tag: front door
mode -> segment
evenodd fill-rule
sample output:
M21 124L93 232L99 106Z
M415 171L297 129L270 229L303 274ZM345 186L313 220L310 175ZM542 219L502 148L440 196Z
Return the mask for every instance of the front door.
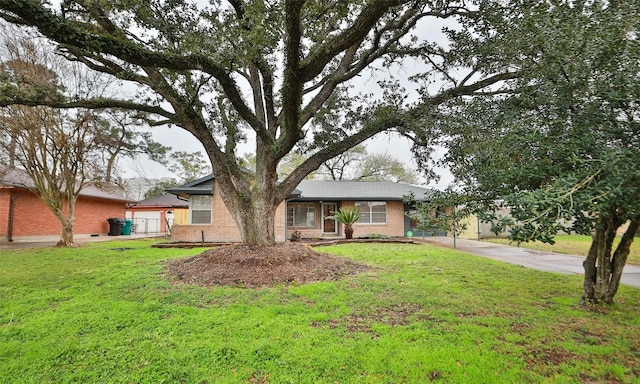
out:
M337 209L336 203L322 203L322 221L323 227L322 229L324 234L338 234L338 221L336 220L328 219L328 217L333 215L333 214Z

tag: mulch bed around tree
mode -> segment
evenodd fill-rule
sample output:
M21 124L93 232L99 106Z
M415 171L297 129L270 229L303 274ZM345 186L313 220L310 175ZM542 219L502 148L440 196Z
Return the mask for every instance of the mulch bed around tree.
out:
M199 255L174 261L167 266L169 276L172 281L205 286L231 286L251 288L258 288L289 284L294 282L300 284L312 282L336 280L344 276L368 271L373 268L352 261L316 251L308 245L299 243L284 243L271 246L252 246L243 244L219 247L205 252Z

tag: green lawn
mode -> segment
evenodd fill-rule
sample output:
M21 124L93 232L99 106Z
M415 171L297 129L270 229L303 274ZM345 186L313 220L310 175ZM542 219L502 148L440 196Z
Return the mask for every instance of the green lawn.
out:
M575 255L586 256L591 244L591 237L580 235L561 235L555 237L555 244L551 245L546 243L536 242L520 243L519 247L530 249L569 254ZM638 238L632 243L631 252L627 259L627 264L640 265L640 238ZM483 239L485 241L516 246L516 244L511 242L507 239ZM619 243L620 237L613 241L616 246Z
M556 383L611 382L640 383L640 290L622 285L617 299L620 304L604 309L578 307L582 277L543 273L427 245L355 244L327 247L322 250L378 267L372 272L346 277L340 281L259 290L173 286L163 277L163 264L170 259L196 254L202 250L152 249L149 241L135 240L84 245L76 249L39 249L3 252L0 258L0 383L463 383Z

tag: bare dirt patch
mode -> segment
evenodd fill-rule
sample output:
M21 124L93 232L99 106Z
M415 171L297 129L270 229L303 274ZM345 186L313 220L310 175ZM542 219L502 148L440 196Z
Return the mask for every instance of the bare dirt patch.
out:
M380 336L371 328L375 323L393 326L408 326L412 322L411 318L414 317L418 320L425 320L438 321L434 318L420 313L424 308L419 305L411 303L405 304L392 304L386 307L371 308L365 313L354 314L326 321L315 321L310 324L314 327L320 327L325 325L332 329L343 327L350 333L355 333L362 332L372 334L372 338L376 338Z
M312 282L336 280L346 275L350 275L371 270L372 268L352 261L316 251L307 245L299 243L285 243L268 246L232 245L209 250L197 256L176 260L168 265L167 270L172 281L205 286L231 286L251 288L258 288L295 283L301 284Z

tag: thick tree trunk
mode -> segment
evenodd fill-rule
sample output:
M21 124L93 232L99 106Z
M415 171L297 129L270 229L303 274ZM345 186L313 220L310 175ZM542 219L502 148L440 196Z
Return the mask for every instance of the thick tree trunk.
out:
M241 175L237 176L220 172L216 174L216 184L220 189L221 196L227 208L231 214L239 230L242 242L251 245L271 245L275 243L275 222L276 210L283 200L276 197L276 183L277 175L275 169L275 165L271 165L268 172L265 167L261 169L262 174ZM260 155L256 161L264 161Z
M630 247L633 242L636 233L640 225L640 217L632 219L629 226L623 235L613 255L611 265L612 265L610 282L608 287L603 296L603 301L609 304L613 303L615 294L616 294L619 286L625 264L630 251Z
M62 225L60 239L57 244L57 246L62 247L68 247L74 245L73 232L73 222L66 220L62 220L61 223Z
M623 268L629 253L629 248L635 233L638 229L638 219L632 220L631 225L623 237L614 254L612 256L613 243L617 229L621 226L622 222L616 213L612 212L610 216L599 220L594 231L592 244L583 265L585 272L581 304L597 304L601 302L611 304L618 288Z
M583 293L581 304L595 303L596 299L596 278L597 272L596 264L598 253L598 248L601 243L603 243L603 231L597 228L592 236L592 243L586 258L583 262L584 274Z
M256 199L248 206L244 207L240 213L240 224L239 226L242 242L247 244L258 245L271 245L275 243L275 213L277 206L273 206L273 204L262 199Z
M613 241L615 237L615 229L618 228L613 225L614 218L609 218L606 223L606 226L604 230L604 236L601 243L598 247L595 290L596 288L596 299L600 300L602 298L603 294L608 288L611 272L611 264L610 259Z
M75 205L76 199L72 197L66 201L67 208L66 213L62 210L57 210L54 212L58 219L61 225L61 230L60 239L57 244L57 246L62 247L69 247L74 245L74 241L73 232L75 221Z

